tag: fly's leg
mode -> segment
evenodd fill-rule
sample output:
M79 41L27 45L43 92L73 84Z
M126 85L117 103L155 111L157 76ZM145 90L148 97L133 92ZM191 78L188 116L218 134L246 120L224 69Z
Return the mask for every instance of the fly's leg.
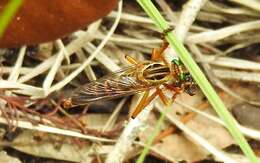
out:
M164 30L161 34L161 39L164 40L165 40L166 35L170 32L174 30L174 26L173 28L172 26Z
M149 91L146 91L143 96L139 103L132 114L131 118L133 118L134 119L144 108L145 107L149 104L150 104L152 100L156 98L158 95L159 97L164 104L168 106L168 105L172 103L166 98L166 97L163 93L160 88L156 88L156 91L149 96L147 95L149 95Z
M165 39L165 37L168 33L169 32L173 30L173 27L169 27L169 28L163 31L161 35L161 37L163 41L160 48L155 48L152 50L151 59L151 60L156 61L163 61L166 65L168 64L162 55L165 50L165 48L166 50L169 44ZM137 64L138 62L137 60L132 57L128 56L127 54L125 57L128 62L132 64Z
M182 88L173 86L165 83L165 84L162 85L168 90L172 92L173 92L172 101L172 102L176 99L177 95L183 92L183 89Z
M168 46L168 42L165 41L167 40L163 40L163 42L160 48L153 48L152 53L151 59L154 61L161 61L166 62L163 56L162 55L165 50Z
M134 119L143 109L146 105L146 102L148 98L149 94L149 89L147 92L146 90L143 96L138 104L135 109L131 116L131 118L133 118Z
M141 100L132 114L131 118L134 118L132 119L136 118L137 115L148 105L153 101L151 100L154 100L158 95L158 91L153 92L149 97L148 94L149 96L149 91L146 91Z
M175 92L179 94L183 92L183 88L181 87L174 86L169 84L164 83L163 86L167 89L175 93Z
M168 46L168 42L167 42L164 40L160 48L153 48L151 58L151 60L156 61L161 61L166 65L169 67L170 67L169 63L166 61L162 54L163 54L163 53Z
M169 66L167 62L162 55L165 50L165 48L166 50L169 44L165 39L165 37L167 34L169 32L173 30L174 29L170 27L170 28L167 29L163 31L163 34L162 32L161 37L163 41L160 48L155 48L152 50L152 54L151 59L154 61L162 61L167 65Z
M169 101L160 88L156 88L156 91L159 96L160 100L167 106L169 106L171 103L171 101Z

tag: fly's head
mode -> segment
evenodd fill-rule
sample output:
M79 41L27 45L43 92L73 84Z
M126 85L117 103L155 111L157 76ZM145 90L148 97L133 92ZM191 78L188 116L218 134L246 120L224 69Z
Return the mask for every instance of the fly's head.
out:
M183 76L185 76L184 78L184 82L183 84L184 88L184 92L185 92L190 95L192 96L195 95L197 88L197 86L195 82L190 74L191 73L188 73Z
M181 61L182 60L177 59L173 59L172 62L173 66L174 64L174 69L176 76L176 83L177 87L179 87L183 89L186 93L192 96L195 95L197 88L196 84L191 75L184 65Z

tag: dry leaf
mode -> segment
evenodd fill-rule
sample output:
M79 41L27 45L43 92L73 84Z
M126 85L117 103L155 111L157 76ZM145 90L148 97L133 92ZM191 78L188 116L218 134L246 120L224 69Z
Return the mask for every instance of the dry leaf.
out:
M18 47L26 44L27 45L41 43L55 40L55 39L63 37L81 28L85 27L92 22L107 15L110 11L116 7L117 0L62 0L24 0L24 3L6 30L2 39L0 42L0 47ZM8 1L6 0L0 0L0 13Z

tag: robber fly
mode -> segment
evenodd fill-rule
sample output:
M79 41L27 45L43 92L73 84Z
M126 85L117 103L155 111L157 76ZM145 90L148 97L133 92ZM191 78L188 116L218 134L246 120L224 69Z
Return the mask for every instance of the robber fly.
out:
M66 107L89 104L101 100L108 100L116 98L130 95L148 90L159 87L165 83L167 83L172 86L180 89L190 95L194 95L196 88L195 83L192 78L190 74L182 63L179 59L173 59L170 66L162 62L154 61L150 61L136 62L136 64L126 67L118 71L91 82L77 89L70 98L65 100L64 105Z

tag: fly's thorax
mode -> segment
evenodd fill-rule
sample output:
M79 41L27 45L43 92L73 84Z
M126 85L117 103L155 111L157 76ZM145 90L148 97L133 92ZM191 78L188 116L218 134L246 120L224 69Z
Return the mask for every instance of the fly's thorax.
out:
M182 62L180 61L182 60L177 59L173 59L171 63L171 74L173 77L174 78L178 81L180 82L184 82L186 79L186 75L190 73L189 72Z
M170 80L170 68L168 68L165 64L158 62L147 62L142 64L142 66L138 67L137 68L137 79L140 81L150 85L158 85L166 82Z
M191 80L193 81L190 74L184 65L173 65L171 71L171 75L173 79L172 78L173 84L174 82L176 86L180 86L187 83L188 82L192 81Z
M174 86L182 88L184 91L185 92L190 95L194 95L196 90L196 84L193 79L189 72L182 62L178 59L173 59L171 64L171 74L173 77L174 78L173 83Z

